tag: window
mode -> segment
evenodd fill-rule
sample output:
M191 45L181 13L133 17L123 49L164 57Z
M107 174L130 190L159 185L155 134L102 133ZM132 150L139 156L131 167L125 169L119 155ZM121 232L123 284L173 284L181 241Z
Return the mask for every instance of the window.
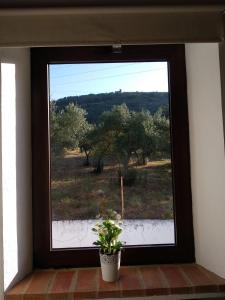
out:
M33 192L35 265L40 267L81 266L98 266L98 250L91 245L93 237L88 238L96 213L107 208L115 209L124 215L124 238L127 243L122 262L126 264L135 264L185 262L194 262L194 254L189 159L189 144L184 45L155 45L153 46L123 46L121 51L113 51L111 47L38 48L32 50L32 101L33 143ZM150 88L150 84L142 84L150 80L162 86L162 92L156 85ZM160 236L161 224L166 224L166 236ZM138 227L138 223L145 234L143 239L139 238ZM76 131L71 124L79 114L80 122L74 124ZM71 85L76 89L76 95L68 90ZM155 236L152 230L152 221L155 225ZM153 71L151 78L146 76ZM88 140L89 149L85 149ZM157 69L159 74L156 81ZM94 80L95 84L89 84ZM124 118L121 122L121 114Z

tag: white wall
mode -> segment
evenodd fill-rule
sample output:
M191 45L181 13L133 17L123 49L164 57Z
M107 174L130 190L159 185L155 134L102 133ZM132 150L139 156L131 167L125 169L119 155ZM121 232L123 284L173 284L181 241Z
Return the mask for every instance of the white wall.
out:
M32 198L31 193L31 135L30 94L30 58L29 49L16 48L6 49L0 48L1 78L2 87L1 90L1 127L2 152L2 166L1 170L2 180L2 189L3 225L3 245L4 267L4 287L5 289L12 285L23 277L32 270L32 215L31 202Z
M224 143L221 98L221 92L220 73L218 44L186 44L186 51L187 78L188 88L189 117L190 135L191 159L191 178L192 186L193 214L195 241L196 261L200 264L222 276L225 277L225 162Z

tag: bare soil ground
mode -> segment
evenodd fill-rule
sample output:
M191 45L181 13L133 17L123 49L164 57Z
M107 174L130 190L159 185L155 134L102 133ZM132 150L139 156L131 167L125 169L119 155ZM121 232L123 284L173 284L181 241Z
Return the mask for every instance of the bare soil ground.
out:
M53 157L51 163L51 188L52 214L53 220L94 219L99 212L109 208L121 213L121 193L117 170L118 166L109 159L105 163L104 171L98 175L93 173L93 167L84 167L85 157L78 151L69 151L62 157ZM148 164L143 166L134 166L137 171L137 179L134 185L124 187L125 219L173 219L173 213L172 181L171 170L171 161L166 159L148 162Z

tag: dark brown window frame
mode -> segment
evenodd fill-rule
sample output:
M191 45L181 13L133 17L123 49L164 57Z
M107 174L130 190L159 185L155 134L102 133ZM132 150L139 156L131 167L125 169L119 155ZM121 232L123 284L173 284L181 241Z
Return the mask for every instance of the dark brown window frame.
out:
M33 172L32 176L33 196L33 224L34 246L34 267L89 267L99 265L98 249L94 248L50 249L51 235L50 178L50 160L49 119L48 78L48 63L87 63L94 62L167 61L169 68L171 136L172 153L174 208L176 235L176 245L154 245L126 246L122 259L122 265L165 263L186 263L195 261L192 213L192 208L190 174L189 135L186 79L185 52L184 45L145 45L143 46L122 46L122 53L113 53L111 46L97 46L54 48L32 48L31 53L32 104L32 162Z

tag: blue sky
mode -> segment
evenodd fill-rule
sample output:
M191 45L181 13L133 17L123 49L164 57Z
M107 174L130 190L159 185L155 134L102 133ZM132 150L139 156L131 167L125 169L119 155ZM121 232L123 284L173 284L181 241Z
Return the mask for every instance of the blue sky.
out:
M140 91L144 92L155 91L168 91L167 62L129 62L127 63L111 63L65 64L52 64L49 66L50 82L50 99L55 100L67 96L74 96L92 94L114 92L120 90L124 92Z

